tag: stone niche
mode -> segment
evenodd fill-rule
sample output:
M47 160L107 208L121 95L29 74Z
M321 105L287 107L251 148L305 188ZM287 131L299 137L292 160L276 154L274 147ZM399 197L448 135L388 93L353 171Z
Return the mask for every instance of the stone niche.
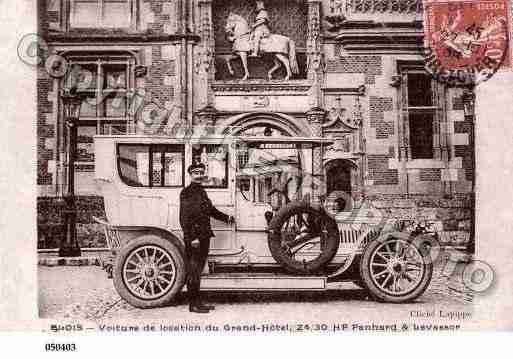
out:
M295 43L299 74L293 76L292 79L307 79L307 66L306 43L308 28L308 6L305 0L268 0L263 2L270 17L269 27L272 33L290 37ZM233 60L232 65L235 72L233 76L229 73L226 63L226 58L232 54L232 45L226 38L225 28L227 19L230 12L241 16L248 21L249 26L255 22L256 8L255 1L239 0L214 0L212 4L212 12L215 43L215 81L232 81L240 79L243 75L243 67L240 59ZM268 54L261 54L261 57L248 59L248 63L251 79L265 80L269 69L273 67L273 56ZM285 77L285 69L282 67L273 74L273 78L278 80Z

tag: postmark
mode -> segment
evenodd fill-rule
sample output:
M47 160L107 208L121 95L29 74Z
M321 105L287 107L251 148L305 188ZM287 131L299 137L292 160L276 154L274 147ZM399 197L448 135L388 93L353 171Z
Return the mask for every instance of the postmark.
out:
M508 0L450 1L424 0L424 22L426 58L426 68L437 80L458 85L474 85L488 79L500 68L511 68L511 56L509 52L510 5Z

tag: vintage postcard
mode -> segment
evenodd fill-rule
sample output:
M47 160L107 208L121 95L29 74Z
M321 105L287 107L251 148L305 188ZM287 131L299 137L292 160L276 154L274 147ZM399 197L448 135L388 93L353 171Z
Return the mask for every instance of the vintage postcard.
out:
M30 139L13 137L7 143L32 143L33 180L20 206L32 206L32 216L18 216L17 237L27 229L24 239L34 259L29 271L34 272L32 316L25 315L26 327L52 335L93 333L228 334L456 333L477 330L512 330L513 283L510 234L512 129L511 0L445 1L419 0L41 0L34 4L22 1L20 6L37 20L37 29L16 34L16 56L7 58L32 80L34 98L24 98L22 89L11 83L32 130ZM72 343L53 342L45 351L74 351ZM11 282L2 296L15 293ZM5 318L15 323L16 314Z

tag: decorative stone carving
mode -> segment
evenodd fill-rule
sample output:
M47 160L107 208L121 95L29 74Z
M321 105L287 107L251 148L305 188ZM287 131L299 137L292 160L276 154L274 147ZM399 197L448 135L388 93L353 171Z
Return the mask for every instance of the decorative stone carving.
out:
M135 77L143 77L147 75L148 68L146 67L148 66L140 65L136 65L134 69L134 73Z
M283 92L283 94L291 93L304 92L308 91L312 85L307 84L295 83L285 83L281 82L275 83L258 83L236 82L216 82L210 87L216 92Z
M323 54L321 50L320 31L320 1L308 1L308 30L307 39L308 73L315 78L319 70L322 70L323 66Z
M361 105L360 103L359 96L354 97L354 101L353 109L349 115L346 109L342 105L342 96L335 97L335 104L328 110L327 117L328 121L322 125L323 129L329 129L331 130L340 129L352 132L360 128L361 127L363 118Z
M213 106L209 105L208 105L196 112L196 118L195 125L204 126L208 126L212 127L215 126L216 120L216 115L217 111Z
M214 54L214 44L215 46L213 30L211 19L212 16L211 5L212 0L203 0L199 2L199 21L198 30L201 40L200 49L197 55L196 64L195 62L196 73L200 73L203 71L208 73L213 68Z
M311 125L314 136L318 136L318 137L322 136L322 124L323 124L326 113L326 111L321 108L317 107L314 107L309 110L306 114L308 121Z
M330 152L339 153L347 153L351 151L350 140L351 140L351 136L349 134L345 134L333 139L334 141L333 145L328 146L326 149L326 154L328 158L330 154L332 153Z
M345 0L345 13L392 13L396 12L401 13L413 13L422 11L422 0Z
M324 17L324 19L327 24L327 30L331 32L338 32L344 23L347 19L345 14L346 10L346 0L330 0L329 7L329 14Z
M401 85L402 79L401 75L393 75L391 78L390 86L398 88Z
M327 115L328 121L321 126L324 128L328 128L333 126L337 124L336 123L340 121L345 123L344 118L345 112L346 114L346 109L342 107L341 103L341 99L340 96L336 98L336 105L332 106L328 111ZM348 126L351 127L352 129L352 126Z
M269 106L270 104L270 100L269 96L265 96L261 95L262 96L255 96L247 97L243 98L247 101L248 106L254 108L265 108Z

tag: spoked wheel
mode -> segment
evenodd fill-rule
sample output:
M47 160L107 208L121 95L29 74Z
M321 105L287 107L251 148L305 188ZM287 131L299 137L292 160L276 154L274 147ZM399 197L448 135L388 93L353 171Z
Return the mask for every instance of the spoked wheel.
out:
M120 296L132 305L142 308L147 308L159 306L169 303L184 285L186 274L186 269L181 251L170 241L154 235L148 235L133 240L120 251L114 267L114 285Z
M286 269L292 273L307 274L319 272L332 260L338 249L339 243L338 229L335 221L324 213L314 209L303 203L292 203L281 209L270 224L269 247L274 259Z
M420 248L405 235L399 237L391 236L383 237L369 243L364 252L360 264L360 273L363 281L373 297L379 300L390 302L399 303L411 301L421 295L427 288L431 280L433 267L430 255Z

